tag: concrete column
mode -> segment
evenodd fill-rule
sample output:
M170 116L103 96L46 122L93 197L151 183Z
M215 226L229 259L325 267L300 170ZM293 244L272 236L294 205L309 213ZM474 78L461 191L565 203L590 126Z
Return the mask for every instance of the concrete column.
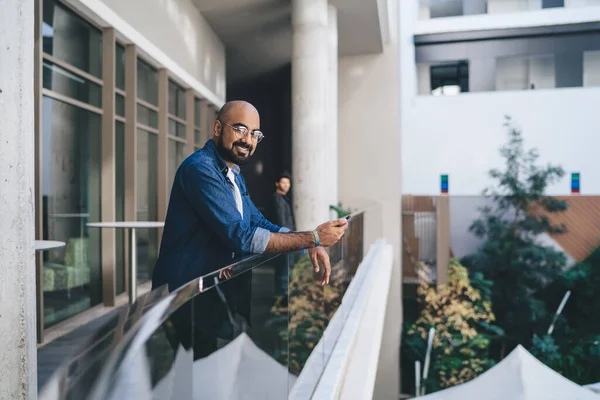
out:
M328 218L328 200L326 192L326 157L331 157L326 151L327 143L325 139L327 124L328 60L328 0L292 0L292 24L293 30L292 65L292 166L294 189L294 203L297 226L299 230L313 229Z
M325 135L325 139L327 142L326 156L325 160L326 164L326 183L325 192L328 196L328 205L337 205L338 201L338 37L337 10L334 6L328 5L328 68L327 117Z
M34 219L34 18L34 0L3 0L0 15L0 46L2 53L0 60L0 149L0 236L0 266L2 270L0 277L0 356L0 391L2 398L19 399L35 399L37 392L35 294Z

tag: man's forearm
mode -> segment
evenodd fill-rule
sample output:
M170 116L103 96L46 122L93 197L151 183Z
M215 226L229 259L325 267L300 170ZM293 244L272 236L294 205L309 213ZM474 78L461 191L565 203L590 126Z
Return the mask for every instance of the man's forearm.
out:
M314 247L315 245L315 238L313 232L301 232L279 233L275 233L271 232L269 241L265 250L265 253L271 253L288 252L301 250Z

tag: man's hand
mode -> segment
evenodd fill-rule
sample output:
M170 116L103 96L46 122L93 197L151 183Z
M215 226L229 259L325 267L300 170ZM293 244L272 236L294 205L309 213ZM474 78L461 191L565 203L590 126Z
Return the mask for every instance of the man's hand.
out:
M219 279L224 279L226 280L232 278L233 275L232 270L234 268L230 267L228 267L220 271L219 272Z
M345 232L348 227L348 221L344 218L336 220L327 222L320 225L316 230L319 236L320 241L320 245L324 247L328 247L332 246L338 242L341 238Z
M328 284L331 272L331 268L329 256L326 250L322 247L316 247L308 250L311 260L313 264L315 273L318 273L320 270L320 263L324 268L324 273L322 277L318 282L321 286L322 285Z

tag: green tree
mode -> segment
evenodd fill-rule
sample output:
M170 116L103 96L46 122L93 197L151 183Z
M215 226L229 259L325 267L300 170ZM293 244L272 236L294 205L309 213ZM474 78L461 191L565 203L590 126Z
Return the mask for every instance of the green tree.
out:
M498 358L502 358L515 346L520 343L527 346L536 332L543 326L547 327L551 318L544 303L538 296L539 292L562 273L566 264L564 253L539 243L539 235L543 233L560 233L565 231L565 227L551 225L547 214L566 210L568 203L545 195L546 188L565 174L561 167L552 165L541 166L536 164L540 155L536 149L526 150L521 131L514 127L510 117L506 117L505 126L508 132L508 142L499 150L505 162L505 169L492 169L488 174L496 182L494 187L484 191L484 195L492 200L496 207L484 207L481 211L481 217L471 225L470 231L485 241L475 254L462 259L472 273L482 273L486 279L492 281L491 300L498 325L503 328L505 335L501 338Z
M552 336L534 336L531 352L543 362L569 379L581 385L593 383L600 381L600 321L598 317L600 313L600 303L597 299L600 291L600 247L588 256L584 262L578 264L569 270L544 290L543 298L552 310L556 309L562 297L567 290L571 290L571 296L557 322Z
M403 348L406 357L413 365L415 360L420 360L422 366L425 356L429 328L435 328L430 373L425 385L428 393L469 381L488 369L493 364L487 354L491 335L501 334L500 330L492 324L494 320L490 302L483 299L479 290L472 287L467 269L456 260L452 260L449 266L449 277L447 283L438 287L427 282L428 272L424 266L419 269L420 282L417 290L420 303L423 308L417 321L405 329ZM485 283L479 274L476 278Z

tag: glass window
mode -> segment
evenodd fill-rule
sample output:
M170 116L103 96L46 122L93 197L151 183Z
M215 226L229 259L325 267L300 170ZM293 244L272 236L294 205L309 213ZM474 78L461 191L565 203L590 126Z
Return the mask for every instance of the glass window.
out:
M44 59L43 64L43 87L63 95L80 101L100 108L102 107L102 87L76 74L70 72Z
M138 58L137 63L137 97L153 105L158 106L158 71L142 60Z
M88 221L100 221L101 201L101 116L83 109L44 96L42 107L42 165L43 239L66 242L66 247L43 253L44 326L48 327L73 316L101 302L102 298L102 285L100 239L100 230L85 227Z
M583 86L600 86L600 51L590 51L584 52L583 71Z
M563 7L565 6L564 2L565 4L564 0L542 0L542 8L558 8Z
M168 106L169 114L176 116L182 119L186 119L186 94L184 90L169 79L169 83Z
M195 99L194 108L195 115L194 118L195 127L199 129L201 128L201 102L199 99Z
M174 136L181 138L185 138L186 136L186 130L185 125L179 123L171 119L169 119L168 123L169 131L169 135Z
M157 212L158 208L157 165L158 154L157 143L157 135L138 128L137 136L137 221L157 221L158 216ZM141 283L147 281L151 278L152 270L156 262L158 254L158 229L140 229L135 231L137 232L137 246L138 268L137 281Z
M119 121L115 121L115 182L116 204L116 221L125 221L125 124ZM126 260L125 239L125 231L122 229L115 229L116 241L116 291L117 295L125 292L125 264Z
M154 111L147 108L139 104L137 106L137 122L152 128L158 128L158 114Z
M100 78L102 77L102 32L56 1L46 0L43 3L43 22L42 31L44 52L72 65L77 68Z
M169 176L168 178L170 183L169 187L171 187L175 177L176 172L179 166L184 160L186 156L186 145L182 143L178 142L174 140L169 140L168 156L169 170Z
M116 115L123 117L125 117L125 97L119 94L115 94L115 109Z
M467 61L460 61L452 63L448 63L441 65L430 66L430 76L432 95L451 95L458 94L462 92L468 92L469 88L468 65Z
M554 58L552 54L547 56L523 57L502 58L496 59L496 91L502 91L536 89L555 88L555 81Z
M447 0L433 3L429 6L430 18L439 18L455 16L459 16L463 15L463 0Z
M116 76L116 87L122 90L125 90L125 47L117 43L116 46L116 56L115 60Z

